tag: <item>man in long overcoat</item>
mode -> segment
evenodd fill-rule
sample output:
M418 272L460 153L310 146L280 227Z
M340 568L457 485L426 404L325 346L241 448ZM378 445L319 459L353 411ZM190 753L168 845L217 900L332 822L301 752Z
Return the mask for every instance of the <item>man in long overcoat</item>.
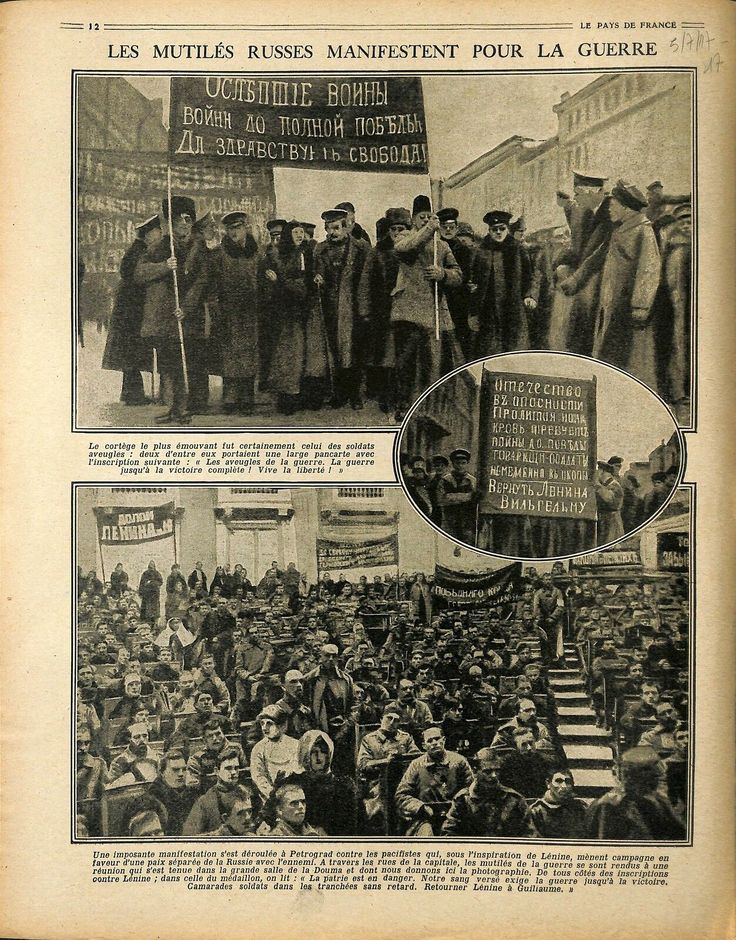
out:
M328 342L334 363L333 404L339 407L349 401L355 410L362 407L362 382L363 378L362 343L358 313L358 286L369 247L368 243L349 234L347 227L347 211L343 209L330 209L320 214L325 223L326 239L315 247L315 281L320 295Z

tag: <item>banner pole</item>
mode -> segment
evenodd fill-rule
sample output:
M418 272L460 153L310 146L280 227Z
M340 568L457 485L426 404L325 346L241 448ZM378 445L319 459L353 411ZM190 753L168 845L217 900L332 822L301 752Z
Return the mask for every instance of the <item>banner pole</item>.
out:
M167 196L170 244L170 257L175 260L172 212L172 197L171 168L169 164L167 167ZM187 364L184 342L183 330L181 321L177 318L178 333L182 364L185 394L188 396L189 392L189 384ZM173 279L176 311L180 308L177 270L173 269Z
M436 280L434 282L434 306L435 336L436 342L440 340L439 300L439 286ZM433 266L437 266L438 255L437 232L433 233ZM430 210L434 212L433 206L431 177L428 173L429 187L429 194Z
M157 351L155 345L152 349L152 361L151 384L151 396L152 402L156 402L156 375L158 363L157 360Z

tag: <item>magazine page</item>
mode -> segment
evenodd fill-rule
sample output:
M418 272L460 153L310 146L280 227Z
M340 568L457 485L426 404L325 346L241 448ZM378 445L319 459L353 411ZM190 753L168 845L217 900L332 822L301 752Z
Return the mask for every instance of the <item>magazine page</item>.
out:
M733 500L729 492L734 290L733 4L632 2L619 12L603 4L319 5L80 3L31 1L2 7L4 108L2 533L6 640L2 675L1 926L6 937L215 937L231 929L250 937L417 936L725 938L733 936Z

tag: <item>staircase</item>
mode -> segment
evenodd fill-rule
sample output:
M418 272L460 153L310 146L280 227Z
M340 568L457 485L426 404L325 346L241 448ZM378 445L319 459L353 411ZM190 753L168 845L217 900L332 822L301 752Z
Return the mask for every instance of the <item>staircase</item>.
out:
M614 762L610 732L596 726L596 716L585 689L585 679L576 648L573 644L565 643L564 648L565 668L549 670L548 675L550 688L554 693L557 704L558 718L558 735L569 766L574 775L576 795L587 800L597 798L615 786L616 781L612 770Z

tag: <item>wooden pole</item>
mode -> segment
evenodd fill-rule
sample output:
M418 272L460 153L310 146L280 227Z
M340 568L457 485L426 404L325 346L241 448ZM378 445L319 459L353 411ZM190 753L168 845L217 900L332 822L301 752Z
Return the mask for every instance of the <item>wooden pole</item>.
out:
M439 285L435 279L434 284L435 333L436 342L440 340L439 298ZM433 233L433 266L437 266L438 255L437 232ZM430 209L433 213L431 183L431 177L429 177L429 195Z
M171 167L167 166L167 196L170 242L170 257L175 259L172 212L172 200ZM184 342L183 330L181 321L177 318L178 333L182 364L185 394L188 396L189 392L189 384L187 364ZM180 308L177 270L173 269L173 277L176 311Z

